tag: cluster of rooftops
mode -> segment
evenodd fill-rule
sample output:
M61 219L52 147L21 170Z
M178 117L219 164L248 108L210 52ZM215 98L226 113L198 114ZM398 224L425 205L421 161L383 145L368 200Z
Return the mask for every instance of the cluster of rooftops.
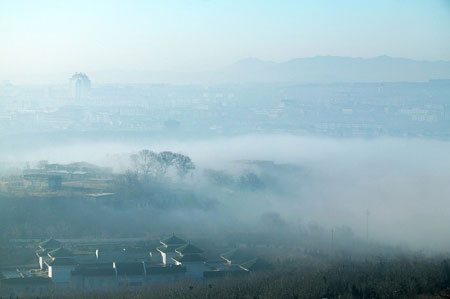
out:
M230 275L244 275L256 271L268 269L269 265L264 260L251 256L248 251L241 249L233 249L221 254L219 260L208 260L204 255L204 251L198 247L178 237L173 235L160 241L160 245L152 252L135 251L123 249L111 252L111 251L97 249L95 257L91 254L87 260L85 255L76 254L64 246L64 243L54 239L49 239L40 243L36 254L39 259L40 275L58 281L58 276L61 269L69 269L71 277L83 276L87 278L102 276L128 276L139 275L143 276L160 275L174 275L199 279L219 277Z
M0 280L0 296L6 287L7 292L3 294L10 295L24 294L17 290L41 289L39 295L45 294L51 287L83 289L109 289L124 286L131 286L138 287L147 283L174 282L183 279L193 279L199 281L217 278L246 275L252 272L270 269L270 265L260 258L256 258L248 250L236 248L221 254L219 259L206 258L204 251L198 247L174 235L159 241L159 246L152 250L135 247L116 249L97 249L95 255L90 252L80 252L77 247L69 247L64 243L52 238L40 243L36 254L39 260L39 269L33 269L15 278L5 278Z
M178 237L174 235L170 237L160 241L161 245L157 249L161 254L163 258L163 263L169 264L173 261L175 264L180 265L187 262L205 262L206 258L202 255L204 250L202 250L189 242L189 243ZM169 260L164 261L164 256L172 258L172 261Z

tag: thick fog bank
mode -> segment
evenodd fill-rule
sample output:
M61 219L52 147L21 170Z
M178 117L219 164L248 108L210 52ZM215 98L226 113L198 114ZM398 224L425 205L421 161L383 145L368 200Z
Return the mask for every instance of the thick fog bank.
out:
M2 150L3 165L18 165L27 161L49 160L55 163L85 161L104 166L112 166L115 172L125 172L130 166L128 155L145 148L156 152L168 150L182 153L190 157L196 166L194 173L184 180L183 184L191 185L197 194L207 193L207 197L219 202L216 211L197 212L196 220L215 222L211 227L219 228L223 225L230 229L234 226L226 220L233 219L233 223L243 225L264 222L272 223L266 219L278 214L281 221L289 226L308 226L315 223L329 230L335 227L348 226L361 238L366 238L367 220L370 240L409 245L415 248L429 248L446 250L450 249L450 142L418 139L379 139L367 140L345 139L304 138L287 135L256 135L222 139L179 142L159 140L143 140L131 143L105 142L87 144L79 141L58 146L35 145L18 156L11 151ZM244 173L253 173L258 180L258 184L249 189L236 191ZM181 211L171 212L176 217L190 219ZM271 163L251 163L255 160L275 162ZM215 181L210 178L214 174Z

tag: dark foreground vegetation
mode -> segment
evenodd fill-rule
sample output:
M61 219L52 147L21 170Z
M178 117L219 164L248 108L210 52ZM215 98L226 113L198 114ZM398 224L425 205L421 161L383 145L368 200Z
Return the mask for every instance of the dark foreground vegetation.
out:
M78 293L61 295L55 297L74 298L191 298L290 298L294 299L299 298L450 298L450 261L444 259L420 257L397 257L389 260L378 259L353 261L340 259L327 260L327 259L308 258L275 262L273 271L255 274L242 278L237 279L233 278L208 282L201 284L186 282L171 284L150 285L134 292L125 290L112 293Z

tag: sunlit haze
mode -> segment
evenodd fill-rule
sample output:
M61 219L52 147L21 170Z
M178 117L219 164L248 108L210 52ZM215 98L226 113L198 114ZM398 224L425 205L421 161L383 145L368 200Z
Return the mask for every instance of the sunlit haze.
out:
M33 82L30 78L22 79L30 75L54 74L81 71L201 71L222 68L244 58L251 57L278 62L296 58L326 55L369 58L384 55L422 60L450 60L450 3L444 0L422 1L418 0L410 1L389 0L377 1L218 1L189 0L185 1L86 1L5 0L0 2L0 79Z
M0 0L0 298L216 299L243 298L274 299L450 298L450 0L288 0L284 1L228 0L66 0Z

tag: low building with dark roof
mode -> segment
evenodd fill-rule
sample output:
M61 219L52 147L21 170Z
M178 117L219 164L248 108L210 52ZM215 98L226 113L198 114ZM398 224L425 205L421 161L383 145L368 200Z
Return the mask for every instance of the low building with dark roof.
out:
M39 243L39 248L36 252L37 258L38 256L39 265L41 270L47 270L47 266L46 263L51 259L48 257L48 253L56 249L61 248L62 244L61 242L52 238L51 238Z
M65 248L60 247L60 248L55 249L48 252L48 256L51 258L71 258L74 256L73 252Z
M173 235L160 241L161 246L160 246L155 249L159 252L161 256L161 260L163 264L174 264L174 261L171 259L178 254L174 251L178 248L188 243L184 240L178 237L173 234Z
M76 261L72 258L54 258L47 262L47 266L50 267L65 266L71 266L76 265ZM51 270L49 267L49 275L50 275Z
M203 252L204 251L195 246L190 243L189 243L175 249L175 252L182 256L192 254L202 254Z
M203 250L192 244L172 234L172 236L160 241L161 246L156 248L164 258L162 263L155 263L150 257L150 251L143 246L128 247L123 245L103 246L104 250L97 249L95 256L92 252L93 249L73 252L67 248L61 247L62 243L54 239L50 239L40 243L39 248L36 253L40 260L41 270L30 271L34 276L45 275L44 280L32 279L14 281L7 279L5 285L29 285L33 283L44 285L49 290L50 286L57 291L64 291L68 289L81 290L92 290L97 291L121 288L128 288L135 289L147 283L164 283L173 282L187 278L202 281L213 279L246 275L252 272L270 269L269 265L264 261L259 259L247 260L249 255L245 252L236 249L228 251L221 255L219 260L217 253L210 256L210 263L203 254ZM24 292L31 289L27 287L8 288L7 294L20 294L25 297ZM29 294L36 294L36 288ZM106 252L112 253L107 258ZM79 258L80 254L84 254L83 258ZM245 259L244 263L237 263Z
M57 258L51 258L51 260L46 263L48 270L48 276L52 281L57 289L61 289L70 287L71 281L71 272L75 270L76 262L73 257L59 257Z
M186 266L186 277L193 278L199 280L203 278L203 272L208 269L205 263L206 262L206 258L202 256L203 250L195 246L190 243L188 243L174 250L177 255L175 255L171 258L175 263L176 265L181 266Z
M202 256L199 254L188 254L190 255L185 255L183 256L179 255L172 258L177 263L175 264L180 265L188 263L202 263L206 262L206 258Z
M48 258L48 254L52 249L46 249L40 248L36 251L36 255L38 258L40 269L44 271L48 269L47 268L46 262L50 260L49 256Z

